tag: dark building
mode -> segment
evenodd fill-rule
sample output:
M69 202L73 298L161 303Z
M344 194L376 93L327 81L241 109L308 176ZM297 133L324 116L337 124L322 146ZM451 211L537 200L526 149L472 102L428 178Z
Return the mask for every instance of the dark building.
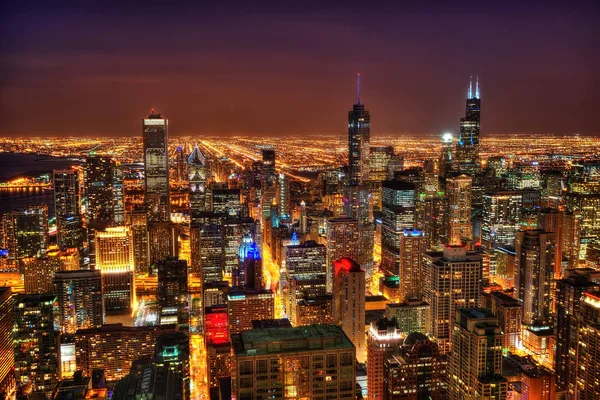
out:
M177 316L176 322L180 325L187 325L187 314L186 310L188 302L188 270L186 261L175 258L168 258L158 263L158 281L157 294L159 305L161 309L161 322L170 315Z
M275 150L272 148L266 148L262 150L262 183L263 191L270 187L276 182L276 177Z
M53 183L56 221L57 225L57 244L61 247L82 248L84 239L80 211L80 202L79 177L77 170L73 169L67 170L53 170Z
M157 339L152 363L158 367L166 367L174 373L177 381L181 388L182 396L184 400L190 398L190 363L189 344L188 337L182 332L170 332L160 335Z
M142 133L143 135L143 150L145 173L145 181L146 199L150 221L157 221L159 222L170 221L170 197L169 174L168 133L168 120L159 113L156 113L153 109L149 116L142 121L143 125Z
M357 101L348 115L348 145L349 149L348 162L348 183L352 186L357 186L363 184L368 178L368 161L370 145L370 114L360 102L360 73L358 76L358 84Z
M0 359L3 362L0 362L0 393L9 392L14 386L14 375L12 370L14 365L13 329L13 301L11 289L8 287L0 287Z
M477 79L474 93L472 89L472 81L470 82L468 95L466 102L466 116L461 118L460 127L460 134L456 149L456 159L458 171L462 173L475 174L479 172L480 168L480 162L479 153L480 145L479 141L480 137L480 99L479 88Z
M196 145L188 158L189 181L190 191L190 214L194 221L196 213L207 211L207 183L206 160L204 155Z

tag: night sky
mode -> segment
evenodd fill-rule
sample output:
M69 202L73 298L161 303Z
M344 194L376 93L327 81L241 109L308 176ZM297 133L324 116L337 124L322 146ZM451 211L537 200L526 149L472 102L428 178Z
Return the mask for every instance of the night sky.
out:
M215 6L191 6L164 1L117 7L109 2L99 6L69 7L26 5L6 7L0 15L0 135L141 135L141 119L153 106L170 119L170 134L245 134L268 135L310 134L345 134L347 112L356 100L355 73L362 73L362 101L371 112L372 134L457 132L470 75L480 75L483 136L499 132L600 134L600 44L599 11L591 6L576 8L509 5L469 9L467 1L460 5L388 6L371 2L322 7L305 1L287 5L253 7L244 2Z

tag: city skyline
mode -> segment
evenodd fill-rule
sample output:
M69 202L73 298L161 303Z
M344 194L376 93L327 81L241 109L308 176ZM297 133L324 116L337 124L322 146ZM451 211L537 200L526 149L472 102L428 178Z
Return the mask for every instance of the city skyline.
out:
M0 104L0 136L71 135L135 136L139 130L135 116L146 114L153 106L171 120L171 131L174 136L196 134L239 135L343 134L345 126L343 115L355 95L354 76L360 71L363 79L362 101L374 115L373 135L396 133L431 134L459 131L457 119L467 95L469 76L479 76L485 112L481 138L495 132L515 132L598 135L598 117L592 106L598 103L598 76L594 73L600 61L595 49L593 9L539 8L532 5L483 6L473 9L458 5L414 6L406 8L383 6L366 9L351 5L342 11L333 7L263 6L252 9L239 4L204 9L185 7L164 10L151 4L139 8L107 4L105 8L83 7L13 7L2 17L4 42L1 48L3 100ZM297 110L311 103L311 119L304 118ZM108 114L112 118L96 118Z

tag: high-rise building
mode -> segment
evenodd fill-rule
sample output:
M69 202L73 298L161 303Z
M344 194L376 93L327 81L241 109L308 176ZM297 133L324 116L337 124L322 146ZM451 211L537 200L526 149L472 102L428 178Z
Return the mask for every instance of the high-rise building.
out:
M193 220L195 213L207 211L207 183L206 160L204 155L196 145L188 158L189 181L190 189L190 212Z
M0 360L3 360L0 364L0 393L3 392L9 393L14 387L14 380L12 370L14 366L13 326L13 299L10 287L0 287Z
M365 361L365 271L352 258L344 257L339 260L334 261L335 273L333 289L334 299L334 320L337 325L341 326L345 334L350 338L356 349L356 359L361 363Z
M355 398L355 348L340 327L329 325L312 325L294 328L284 327L253 329L231 336L235 360L232 375L232 394L238 399L260 398L267 389L269 396L280 398L330 399Z
M132 230L133 235L135 268L137 273L148 273L150 265L149 254L149 249L148 216L146 210L142 207L138 207L126 214L125 221L125 225L130 225Z
M360 73L358 76L358 86L357 101L352 110L348 114L348 145L349 149L348 170L348 184L352 186L357 186L365 183L368 178L368 164L370 137L370 116L369 112L365 110L364 104L360 104Z
M394 318L389 319L384 317L371 322L367 338L367 400L382 400L387 398L383 390L384 386L382 378L384 374L384 363L392 354L397 353L404 340L404 337L399 330L397 324L397 320Z
M504 191L484 194L483 199L483 221L481 229L481 240L482 244L489 248L505 245L513 245L516 233L519 229L519 225L522 215L522 193L515 191Z
M149 257L150 266L154 266L159 262L169 257L174 257L178 256L178 241L177 226L175 223L167 221L148 222L148 235Z
M448 209L446 217L448 220L448 244L453 245L461 245L463 237L468 240L473 239L471 219L472 187L473 178L467 175L464 174L447 178L446 183L446 195L448 199Z
M453 168L453 137L451 133L446 133L442 135L442 141L441 152L439 160L439 174L441 177L445 177L449 175Z
M163 333L177 330L177 325L163 325L131 327L120 324L107 324L96 328L82 329L78 330L75 335L76 363L78 370L82 370L86 376L91 376L93 371L99 369L104 370L106 380L111 381L123 378L131 368L134 361L140 357L153 357L157 338Z
M15 295L13 308L14 322L14 372L18 384L31 388L31 393L44 393L48 398L58 382L60 372L58 358L58 333L54 328L56 296L47 294L43 295Z
M49 243L48 228L48 209L47 205L37 205L15 210L4 215L4 225L6 240L6 245L9 260L20 260L24 258L39 256L43 254L48 247Z
M454 332L452 342L453 351L450 358L449 379L450 400L473 400L477 399L506 400L508 383L506 379L502 377L502 353L503 333L496 318L489 310L480 308L468 308L455 311L456 315L453 328Z
M114 195L114 186L113 186L115 163L111 158L107 157L90 155L86 159L84 167L85 178L84 179L85 184L86 206L86 219L88 223L92 221L113 221L114 217L114 210L112 206Z
M291 296L289 283L292 276L297 276L298 278L315 275L326 275L327 267L327 249L325 245L312 241L307 241L300 244L293 244L286 246L285 267L285 273L280 275L280 281L284 294L286 311L291 321L294 310L294 305L290 300Z
M102 276L100 270L78 270L74 271L60 271L55 274L53 282L54 290L58 303L60 326L62 330L67 333L74 333L77 329L81 329L97 327L103 324L104 318L102 283Z
M445 355L440 354L437 344L423 333L413 332L405 338L397 354L392 355L385 360L383 375L383 398L387 400L418 400L425 399L438 400L447 399L447 377L448 361Z
M240 266L237 278L235 280L238 286L251 290L260 290L264 289L263 276L263 271L262 258L259 250L255 242L252 242L248 247L240 246Z
M222 229L217 225L204 225L197 227L191 227L192 264L191 272L193 276L200 277L203 285L209 283L222 281L223 277L224 263L224 247ZM197 241L193 239L197 237Z
M152 363L158 367L166 367L174 373L175 377L174 381L182 393L181 397L185 400L189 400L190 398L190 349L188 337L184 332L179 331L162 333L157 339L152 360Z
M415 219L415 187L412 183L401 181L384 181L382 188L382 222L381 245L382 258L381 269L388 275L399 275L400 271L400 250L401 246L400 242L405 229L414 227Z
M275 305L274 294L271 290L230 290L228 294L228 318L230 335L236 334L252 328L252 321L257 320L274 319L274 309Z
M567 392L567 399L592 400L600 398L600 368L598 368L600 361L600 291L593 291L591 292L585 292L582 298L579 313L577 317L577 342L574 381L570 382L569 387L574 389L574 393Z
M98 231L95 236L96 248L96 267L102 272L102 281L104 304L105 313L120 311L130 311L133 306L135 299L135 289L134 270L133 239L131 228L126 226L106 228L104 231Z
M242 208L240 194L240 189L230 189L226 187L222 187L220 188L216 186L212 188L212 211L216 213L221 213L225 215L226 219L233 220L237 220L241 218L242 214L241 210Z
M277 203L279 207L279 214L280 220L290 220L291 216L290 209L290 185L289 180L284 173L278 173L278 180Z
M57 227L57 242L60 247L79 248L83 248L83 231L80 210L81 205L80 198L79 177L78 170L74 169L67 170L53 170L53 184L54 194L55 212Z
M504 333L503 346L503 351L508 352L515 352L520 342L522 317L522 307L519 301L505 293L498 291L494 291L490 293L491 303L491 312L498 317L498 322L500 327Z
M333 288L333 282L335 273L334 266L334 261L344 257L357 258L359 247L359 237L358 220L346 217L340 217L327 220L326 225L327 268L327 287L330 292Z
M399 291L400 299L405 300L414 299L419 300L423 300L423 267L422 265L423 255L426 249L425 233L415 229L405 229L400 237L399 257L400 259L398 276L400 277Z
M333 297L330 293L325 295L306 298L297 301L294 311L288 314L290 317L290 321L293 327L317 324L333 324Z
M401 303L390 303L386 305L384 314L388 319L395 318L397 322L398 329L405 336L412 332L417 332L425 334L429 332L431 325L431 313L430 306L427 302L420 300L408 300Z
M169 173L168 134L168 120L159 113L155 113L154 108L147 118L142 120L143 147L143 151L145 174L145 183L146 199L148 207L149 221L170 221L170 196Z
M456 162L459 171L470 174L478 173L481 167L479 154L480 144L480 97L478 79L477 79L474 93L472 86L472 81L470 81L469 90L466 102L466 116L460 120L460 135L457 143L456 152Z
M579 317L581 304L580 300L585 292L600 290L600 272L590 268L565 270L565 278L556 281L556 318L554 329L556 348L555 358L556 384L559 391L567 391L573 395L574 387L568 388L569 377L576 372L577 328L577 318Z
M124 170L122 165L118 162L116 162L113 171L113 197L112 201L113 215L113 219L115 224L120 225L124 224L125 212L125 198L123 178Z
M276 167L275 148L262 148L262 183L263 191L275 184L276 180Z
M21 260L25 293L30 294L52 294L54 291L52 281L56 273L61 270L61 264L58 257L52 257L42 256L44 257L26 258Z
M442 252L426 252L424 256L425 299L431 306L431 325L429 331L432 337L436 339L441 353L446 354L451 351L452 329L454 310L462 308L472 308L478 306L482 285L482 259L481 255L469 252L463 246L445 246Z
M168 258L158 263L158 278L157 297L161 311L161 323L176 323L180 326L186 326L188 322L186 309L188 305L188 269L186 261L175 258Z

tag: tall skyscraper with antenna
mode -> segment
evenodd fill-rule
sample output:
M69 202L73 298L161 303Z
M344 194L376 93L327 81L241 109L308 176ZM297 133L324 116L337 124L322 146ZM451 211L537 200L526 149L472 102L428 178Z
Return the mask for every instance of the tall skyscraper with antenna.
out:
M348 142L349 146L348 173L348 184L352 186L357 186L365 182L368 177L368 163L370 136L370 115L360 100L360 74L357 75L357 101L354 105L348 116Z
M458 171L462 173L467 173L472 175L477 174L480 170L480 160L479 156L480 144L480 94L479 90L478 77L476 78L475 91L473 90L472 76L469 83L469 89L466 102L466 114L464 118L461 118L460 127L460 134L456 149L456 159Z
M168 120L158 113L153 109L149 116L143 120L143 142L146 198L149 216L149 221L164 222L170 221L170 200L168 138Z

